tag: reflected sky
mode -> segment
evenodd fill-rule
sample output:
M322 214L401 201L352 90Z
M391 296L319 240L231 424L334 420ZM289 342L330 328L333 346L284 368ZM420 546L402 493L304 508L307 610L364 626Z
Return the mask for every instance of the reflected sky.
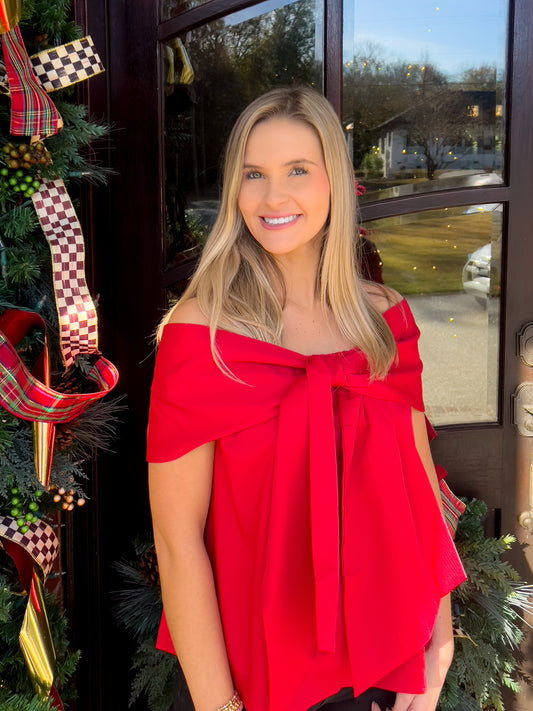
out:
M451 77L462 73L465 69L484 65L497 66L499 75L505 64L505 49L508 0L401 0L380 0L378 11L376 4L367 0L344 0L344 61L352 61L354 55L360 55L365 48L373 47L375 57L385 61L404 60L411 63L425 63L429 61L439 69Z

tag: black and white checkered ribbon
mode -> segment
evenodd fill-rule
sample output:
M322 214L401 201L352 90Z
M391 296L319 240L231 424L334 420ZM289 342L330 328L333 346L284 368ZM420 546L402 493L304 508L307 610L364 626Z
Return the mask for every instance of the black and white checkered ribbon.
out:
M55 533L52 528L41 520L34 523L28 523L28 530L24 533L22 533L17 523L16 519L10 516L0 516L0 540L5 539L13 542L25 550L39 567L45 581L51 571L59 549L59 542Z
M98 353L97 317L94 305L86 283L85 274L85 252L82 230L70 198L61 178L42 184L32 197L39 220L51 249L54 285L60 329L60 342L63 358L67 368L71 366L78 354Z
M43 51L30 57L33 70L37 78L46 92L51 92L85 80L104 71L104 66L95 50L92 38L88 36L69 43Z

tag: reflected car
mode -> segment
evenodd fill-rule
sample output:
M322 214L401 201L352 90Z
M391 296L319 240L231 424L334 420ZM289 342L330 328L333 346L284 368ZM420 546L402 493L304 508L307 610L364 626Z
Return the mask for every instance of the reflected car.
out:
M491 249L491 244L489 243L484 245L470 254L462 272L462 280L464 291L468 294L473 295L480 304L485 306L487 298L490 294Z

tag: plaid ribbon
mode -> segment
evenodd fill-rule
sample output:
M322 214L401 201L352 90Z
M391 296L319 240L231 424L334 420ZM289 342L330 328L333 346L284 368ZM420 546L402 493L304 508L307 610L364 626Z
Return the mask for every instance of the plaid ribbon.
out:
M115 387L118 380L118 372L114 365L101 356L99 356L86 377L95 383L98 389L94 392L78 394L66 394L57 392L40 381L30 373L19 357L7 334L0 330L0 404L19 419L56 423L69 421L80 415L90 404L98 400ZM27 315L29 325L34 325L36 313L28 312L20 312ZM2 328L5 316L11 312L6 312L0 319L0 328Z
M459 517L464 513L466 506L462 501L455 496L443 479L439 479L439 484L445 522L452 538L455 537Z
M56 134L62 128L63 122L53 103L36 79L18 26L1 35L2 44L11 97L11 116L10 131L12 135L31 136L48 136Z
M65 366L70 367L79 353L98 353L97 319L94 305L85 281L85 254L82 230L72 203L62 180L57 179L43 184L32 196L32 198L40 223L51 250L54 286L60 329L60 343Z
M96 51L91 37L88 36L66 44L46 50L30 57L31 63L35 74L45 91L50 92L78 83L105 71L102 63Z

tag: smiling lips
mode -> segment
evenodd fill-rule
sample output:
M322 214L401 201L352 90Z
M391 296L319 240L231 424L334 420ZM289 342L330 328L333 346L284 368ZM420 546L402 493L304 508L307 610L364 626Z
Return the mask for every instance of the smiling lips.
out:
M291 215L276 217L268 217L264 216L260 219L269 227L277 227L286 225L292 223L301 215L295 214Z

